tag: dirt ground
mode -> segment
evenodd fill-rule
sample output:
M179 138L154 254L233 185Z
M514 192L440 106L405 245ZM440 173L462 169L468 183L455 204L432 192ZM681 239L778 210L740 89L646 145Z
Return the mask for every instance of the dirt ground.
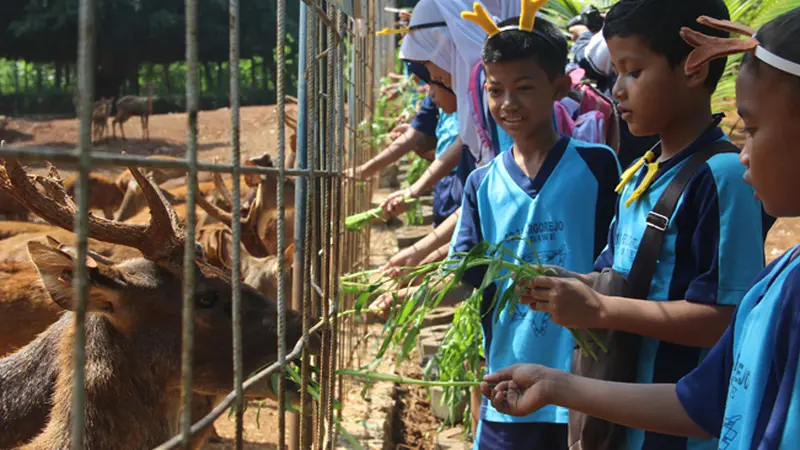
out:
M108 140L94 145L94 151L140 155L164 155L182 157L186 151L186 114L153 115L150 119L150 141L142 141L139 120L134 118L124 125L128 140ZM74 148L77 137L77 121L73 119L56 119L44 117L9 118L6 128L0 132L0 138L13 146L62 148L66 151ZM404 387L400 389L402 426L400 427L402 448L429 449L434 447L434 434L440 423L430 415L428 401L423 388ZM276 155L277 129L276 108L272 105L241 108L241 149L242 159L266 153ZM217 157L223 162L230 162L230 109L222 109L200 112L198 122L199 160L210 162ZM275 403L265 402L261 408L259 424L256 420L258 405L253 403L245 414L245 449L273 449L277 440L277 411ZM800 219L780 220L770 233L765 253L770 262L800 240ZM398 252L392 231L382 226L372 230L371 263L374 267ZM224 416L214 424L223 439L223 443L207 444L204 449L212 450L233 448L234 421ZM400 367L400 374L407 376L420 376L420 369L411 362ZM288 104L287 111L294 115L296 106ZM119 172L103 168L103 172ZM287 128L287 140L292 131Z

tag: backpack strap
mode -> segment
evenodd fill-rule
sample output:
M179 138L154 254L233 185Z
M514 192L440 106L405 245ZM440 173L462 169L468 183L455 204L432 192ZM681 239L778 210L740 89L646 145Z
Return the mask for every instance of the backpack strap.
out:
M658 257L664 241L664 236L679 200L688 183L699 168L714 155L722 153L738 153L740 149L727 140L719 140L710 144L704 149L689 157L667 187L652 210L648 214L646 221L647 225L628 276L628 298L647 299L649 295L652 281L656 271Z

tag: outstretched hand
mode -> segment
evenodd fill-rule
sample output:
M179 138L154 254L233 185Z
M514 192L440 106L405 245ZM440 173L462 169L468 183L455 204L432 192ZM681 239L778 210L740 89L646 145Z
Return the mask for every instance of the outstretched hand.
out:
M517 292L520 297L520 303L528 305L533 310L549 313L552 321L557 324L565 327L582 329L591 328L600 328L604 316L607 311L603 296L580 280L575 278L561 278L557 276L539 276L524 284L522 282L517 288Z
M485 376L480 388L483 394L497 411L513 416L524 416L532 413L550 404L549 393L549 382L553 374L551 370L539 365L529 364L517 364Z

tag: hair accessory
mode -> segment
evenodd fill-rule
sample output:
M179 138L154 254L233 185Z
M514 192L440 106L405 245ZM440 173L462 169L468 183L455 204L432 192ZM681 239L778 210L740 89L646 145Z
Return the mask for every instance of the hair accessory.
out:
M752 52L756 58L769 65L784 72L800 77L800 64L790 61L775 54L763 47L757 37L756 31L749 27L726 20L715 19L707 16L702 16L697 19L700 24L735 34L748 36L748 39L712 37L686 27L682 28L680 33L682 38L691 46L696 48L688 56L685 67L686 73L694 73L703 65L716 58L738 54Z
M460 14L462 18L478 25L488 34L489 38L493 37L501 31L485 9L479 2L474 2L473 7L473 11L464 11Z
M376 35L381 36L387 36L397 34L406 34L414 30L430 28L444 27L448 26L446 22L442 21L443 22L437 22L422 24L415 25L407 27L393 29L388 27L376 32Z
M519 30L529 32L533 31L537 13L547 4L548 0L521 0L521 13L518 26L507 26L500 29L484 8L478 1L473 4L473 11L465 11L461 13L461 17L480 26L483 30L487 32L489 38L493 37L503 31L510 30Z

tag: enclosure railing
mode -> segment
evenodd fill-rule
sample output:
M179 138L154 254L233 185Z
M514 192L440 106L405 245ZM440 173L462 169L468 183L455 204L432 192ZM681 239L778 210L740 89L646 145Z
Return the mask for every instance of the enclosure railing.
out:
M233 405L236 423L235 447L243 448L244 391L272 374L283 374L289 362L301 358L301 398L307 398L312 365L319 367L320 402L300 402L301 414L287 417L284 377L279 376L278 403L279 449L289 448L333 448L336 444L336 422L341 419L341 410L334 415L334 397L342 398L345 388L335 368L354 363L359 332L353 316L337 319L339 308L350 309L353 298L340 299L338 282L340 271L363 269L369 262L369 231L345 234L341 224L343 216L364 208L371 200L370 186L343 182L343 168L363 163L374 150L364 143L369 122L379 78L392 68L393 44L374 40L376 27L391 25L383 7L395 5L393 0L303 0L300 17L297 169L286 169L285 103L286 0L277 0L277 108L278 122L277 167L252 167L240 165L239 75L239 0L229 0L230 99L231 121L231 164L211 164L198 161L198 33L198 0L186 0L187 126L187 153L184 161L109 154L92 154L91 128L94 75L95 0L79 0L78 86L80 131L77 149L73 152L51 149L2 148L0 157L78 165L77 210L73 229L77 237L73 396L72 449L84 448L85 364L85 327L87 292L88 209L88 178L92 168L108 166L186 169L188 185L183 283L182 336L182 412L180 433L157 448L189 447L190 437L210 425ZM279 273L285 273L284 253L287 247L284 182L287 177L296 177L293 286L288 291L283 277L279 277L277 293L278 319L278 361L248 378L243 371L240 245L233 245L232 298L234 384L230 393L205 417L193 417L191 408L194 341L195 240L197 177L200 170L232 174L232 230L234 242L240 242L241 202L240 173L277 176L277 252ZM286 342L286 307L303 312L303 337L297 342ZM322 332L322 353L312 358L306 346L310 332ZM291 291L291 304L286 303Z

